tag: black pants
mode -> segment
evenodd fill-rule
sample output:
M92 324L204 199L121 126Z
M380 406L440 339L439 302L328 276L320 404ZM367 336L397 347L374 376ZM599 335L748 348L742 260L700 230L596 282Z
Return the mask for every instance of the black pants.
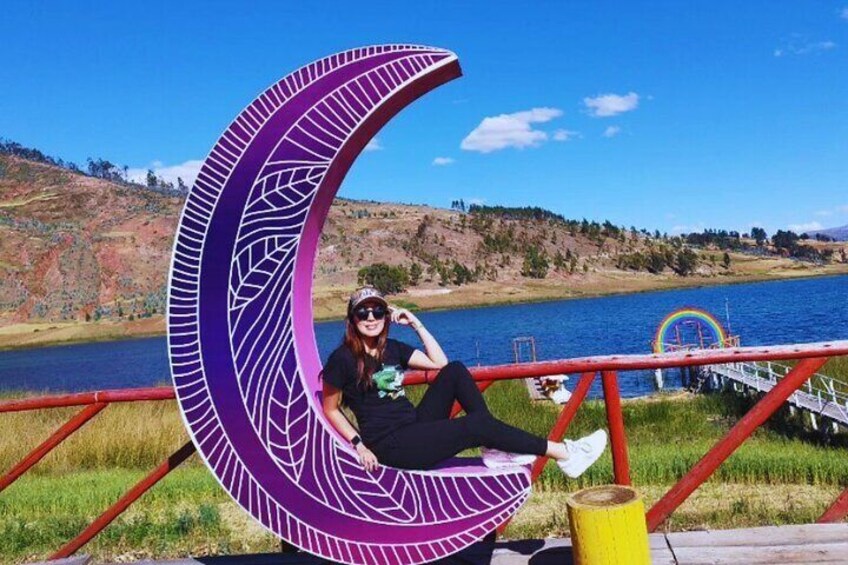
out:
M380 463L395 467L410 469L426 469L468 448L484 446L509 452L542 455L547 452L547 440L499 421L490 413L483 397L465 366L459 362L452 362L442 368L417 407L417 422L398 429L371 447ZM450 419L450 412L455 399L466 412L466 416Z

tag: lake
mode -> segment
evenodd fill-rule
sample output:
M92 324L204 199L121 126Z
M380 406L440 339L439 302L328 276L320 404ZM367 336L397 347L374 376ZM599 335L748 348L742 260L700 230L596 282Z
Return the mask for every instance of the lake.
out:
M742 345L784 344L848 339L848 275L698 288L528 304L421 313L419 317L436 337L450 359L464 361L468 366L510 363L513 359L512 339L527 335L535 338L538 360L618 353L649 353L655 328L668 313L684 306L699 307L713 313L733 334L741 336ZM0 352L0 391L84 391L170 384L165 337L69 345ZM316 338L323 359L341 342L342 321L316 323ZM651 372L628 373L621 382L622 396L633 397L653 391ZM404 327L394 327L391 336L420 347L414 331Z

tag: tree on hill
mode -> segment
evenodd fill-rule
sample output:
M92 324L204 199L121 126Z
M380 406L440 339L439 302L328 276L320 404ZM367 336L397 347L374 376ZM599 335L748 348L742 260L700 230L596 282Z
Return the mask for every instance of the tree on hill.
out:
M395 294L403 291L409 283L409 273L405 267L399 265L393 266L383 263L376 263L369 266L361 268L358 272L358 285L367 284L372 285L384 294Z
M546 277L549 267L548 259L546 253L535 246L530 246L525 253L521 274L522 276L541 279Z
M465 212L467 211L466 206L463 199L458 199L460 200L456 200L452 201L451 205L451 209L457 210L458 211Z
M554 257L553 261L555 269L558 272L564 270L567 266L568 262L565 257L558 249Z
M468 213L481 216L486 215L500 217L506 219L512 219L553 220L561 222L565 222L564 216L539 207L519 207L489 206L477 204L472 204L466 208Z
M456 285L460 285L476 281L476 277L475 273L462 264L454 260L451 275L451 282Z
M410 285L414 286L418 285L423 272L422 268L420 264L415 261L411 266L409 271Z
M778 249L784 249L791 252L796 245L799 239L798 235L790 230L791 231L778 230L772 237L772 244Z
M694 272L698 265L698 256L696 252L689 248L685 248L680 250L677 254L674 268L675 272L681 276L688 276Z
M757 245L761 247L768 238L766 231L762 228L758 227L752 227L750 236L755 240Z
M667 265L666 257L664 253L653 249L648 252L646 263L646 270L653 274L659 274L664 270Z
M87 158L88 172L90 176L116 182L124 182L124 177L123 170L107 160L101 159L99 158L95 160L91 158Z
M55 158L45 154L38 149L27 147L15 141L0 138L0 154L12 155L26 160L49 164L60 167L79 173L81 172L78 166L72 162L66 162L59 158Z
M685 236L685 240L688 244L702 247L706 247L712 245L722 250L728 249L739 250L742 246L739 233L735 231L720 230L712 229L706 229L701 233L690 233Z

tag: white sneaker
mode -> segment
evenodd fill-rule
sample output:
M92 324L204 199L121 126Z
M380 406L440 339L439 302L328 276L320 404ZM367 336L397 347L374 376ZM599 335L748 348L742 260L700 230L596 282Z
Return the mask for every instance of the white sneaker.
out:
M529 465L535 461L537 455L529 454L525 454L511 453L491 448L481 447L482 459L487 468L500 468L512 466Z
M566 475L571 478L577 478L587 470L601 455L606 447L607 439L607 435L605 430L601 429L587 436L576 441L565 440L564 443L569 455L568 459L557 461L557 464Z

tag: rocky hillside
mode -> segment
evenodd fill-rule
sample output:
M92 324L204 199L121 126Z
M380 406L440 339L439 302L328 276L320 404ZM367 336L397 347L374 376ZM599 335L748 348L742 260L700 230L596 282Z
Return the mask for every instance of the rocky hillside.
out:
M55 167L0 154L0 321L90 319L121 314L139 316L161 312L165 302L165 284L173 234L181 205L179 198L120 185L74 173Z
M478 209L471 213L430 207L337 199L332 207L323 233L316 272L316 315L339 315L339 298L351 290L362 268L378 263L401 267L408 277L406 299L431 307L452 305L451 301L422 299L453 292L459 304L522 300L674 286L683 273L689 279L734 275L738 257L731 268L719 251L692 251L679 240L593 222L567 220L540 209ZM120 320L129 321L163 314L172 240L182 202L181 198L78 174L49 165L0 154L0 326L24 322Z

